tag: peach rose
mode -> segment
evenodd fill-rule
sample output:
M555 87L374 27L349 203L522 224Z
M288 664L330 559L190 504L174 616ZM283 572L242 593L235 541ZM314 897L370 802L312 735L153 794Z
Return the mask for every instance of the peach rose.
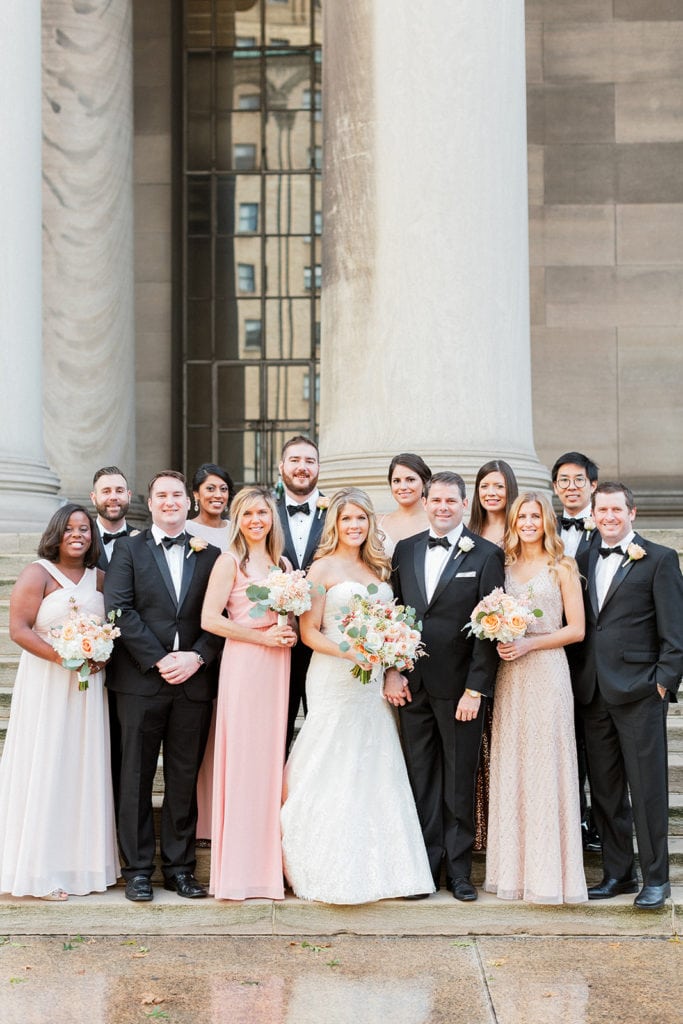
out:
M86 658L91 658L93 651L93 645L91 641L88 637L83 637L81 643L81 648L82 652Z
M499 630L501 623L500 617L494 613L490 613L482 618L480 621L481 626L487 633L494 634Z
M527 628L527 623L525 617L518 614L509 616L508 625L511 633L516 636L522 637L525 633Z

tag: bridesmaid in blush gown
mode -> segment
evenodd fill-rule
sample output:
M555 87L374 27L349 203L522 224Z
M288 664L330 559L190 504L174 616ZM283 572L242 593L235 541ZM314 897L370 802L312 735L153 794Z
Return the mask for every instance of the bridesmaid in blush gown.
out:
M489 826L485 889L501 898L543 904L577 903L587 901L580 827L580 813L572 689L564 646L584 638L584 613L579 575L574 560L564 556L562 542L557 536L554 513L546 497L536 491L521 494L512 505L506 542L506 591L516 598L528 598L530 609L540 608L544 615L533 620L524 637L497 646L502 663L496 679L491 758Z
M279 626L274 611L258 619L249 617L254 604L246 595L247 586L265 579L272 567L290 568L282 558L283 536L273 500L266 488L247 487L239 491L233 503L229 549L216 562L209 581L202 614L202 628L227 639L221 661L217 705L213 785L212 840L210 891L217 899L240 900L257 897L284 899L284 890L279 818L284 761L291 648L297 637L290 625Z
M65 901L69 894L84 895L114 885L119 871L115 829L109 745L108 703L104 697L102 664L92 663L88 689L80 692L77 672L63 668L61 658L48 641L50 628L65 624L74 601L80 611L103 616L102 572L95 567L99 553L98 533L88 512L80 506L68 503L54 514L37 548L40 559L22 570L10 598L10 636L23 648L13 692L11 714L0 770L0 891L18 896L31 895L49 900Z

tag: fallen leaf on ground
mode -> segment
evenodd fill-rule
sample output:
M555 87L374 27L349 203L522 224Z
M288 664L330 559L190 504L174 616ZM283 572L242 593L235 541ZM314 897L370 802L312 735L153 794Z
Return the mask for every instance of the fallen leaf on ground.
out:
M142 996L141 1003L144 1005L155 1005L163 1003L165 1001L164 997L157 996L151 993L146 993Z

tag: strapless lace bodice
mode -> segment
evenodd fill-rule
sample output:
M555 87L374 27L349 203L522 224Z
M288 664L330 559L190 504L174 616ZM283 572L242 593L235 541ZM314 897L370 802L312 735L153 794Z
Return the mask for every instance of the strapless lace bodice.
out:
M365 585L354 581L345 581L331 587L327 591L321 629L325 636L338 643L345 639L339 628L339 624L354 595L358 594L387 602L392 600L394 594L389 584L385 582L378 584L378 591L370 596Z

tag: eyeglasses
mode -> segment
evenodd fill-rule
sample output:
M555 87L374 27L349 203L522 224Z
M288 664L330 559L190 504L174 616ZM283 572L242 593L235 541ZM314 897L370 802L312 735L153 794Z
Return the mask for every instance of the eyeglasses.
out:
M583 488L588 481L585 475L579 475L573 478L565 476L558 477L556 481L557 487L562 490L566 490L572 485L578 488Z

